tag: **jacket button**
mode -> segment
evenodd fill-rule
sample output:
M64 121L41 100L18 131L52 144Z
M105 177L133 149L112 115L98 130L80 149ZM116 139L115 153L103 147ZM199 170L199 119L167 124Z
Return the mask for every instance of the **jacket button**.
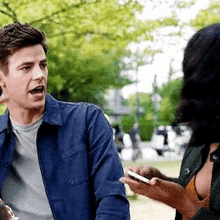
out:
M67 156L65 153L62 155L62 159L65 160Z
M2 167L7 168L11 165L10 164L5 162L6 163L2 163Z
M74 180L70 179L69 182L69 184L73 185L75 182Z
M184 171L185 175L189 175L190 173L190 169L189 168L185 168Z
M217 155L213 154L212 156L212 160L215 161L219 159Z

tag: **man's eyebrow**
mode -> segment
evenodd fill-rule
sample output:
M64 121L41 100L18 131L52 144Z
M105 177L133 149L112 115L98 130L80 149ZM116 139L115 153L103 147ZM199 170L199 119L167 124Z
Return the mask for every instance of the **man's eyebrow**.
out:
M21 64L16 67L19 68L26 65L33 65L35 63L33 62L25 62L21 63Z
M35 63L33 62L25 62L21 63L21 64L16 67L19 68L26 65L32 65ZM41 63L47 63L48 62L47 59L44 59L39 62Z
M45 60L41 60L40 63L47 63L48 62L47 59L43 59Z

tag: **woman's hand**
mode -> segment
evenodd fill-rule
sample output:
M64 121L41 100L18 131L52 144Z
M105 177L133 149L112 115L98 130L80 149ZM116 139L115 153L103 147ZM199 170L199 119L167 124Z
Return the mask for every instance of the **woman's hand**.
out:
M149 184L143 183L129 176L126 172L127 169L125 171L125 177L120 178L120 181L129 185L130 189L134 192L148 197L154 200L161 202L174 208L178 210L181 214L187 215L189 219L190 218L194 216L198 209L199 208L197 204L190 199L187 195L185 189L180 185L171 181L162 179L157 177L159 176L169 179L170 178L165 177L160 171L155 168L150 168L151 170L149 173L146 168L142 167L138 166L140 167L132 168L127 168L134 172L137 171L137 173L141 175L144 174L143 176L148 178L150 180ZM151 177L154 175L158 176L156 177Z
M11 208L3 203L3 202L0 198L0 220L13 220L17 219L14 214Z
M140 165L136 167L127 167L125 170L125 176L129 177L127 173L127 170L130 170L142 176L148 178L146 179L150 179L154 177L157 177L164 180L170 180L172 179L168 177L161 173L158 169L154 167L149 165L150 166L144 166Z

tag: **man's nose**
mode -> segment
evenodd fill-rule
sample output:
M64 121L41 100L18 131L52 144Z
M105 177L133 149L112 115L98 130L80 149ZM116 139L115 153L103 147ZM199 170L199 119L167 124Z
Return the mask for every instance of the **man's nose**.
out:
M34 79L41 79L45 77L43 71L38 69L39 70L35 70L33 76Z

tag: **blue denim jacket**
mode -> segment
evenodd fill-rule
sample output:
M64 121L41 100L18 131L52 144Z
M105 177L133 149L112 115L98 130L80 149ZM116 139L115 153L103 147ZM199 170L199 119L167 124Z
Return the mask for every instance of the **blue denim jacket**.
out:
M80 103L69 103L57 101L51 96L47 94L46 101L46 108L42 124L39 129L37 137L37 147L40 166L45 187L50 206L55 220L111 220L125 220L129 219L129 204L126 198L124 187L118 180L123 174L122 166L113 142L112 133L112 129L101 110L92 104ZM15 142L9 119L8 112L0 117L0 190L13 161L14 149Z

